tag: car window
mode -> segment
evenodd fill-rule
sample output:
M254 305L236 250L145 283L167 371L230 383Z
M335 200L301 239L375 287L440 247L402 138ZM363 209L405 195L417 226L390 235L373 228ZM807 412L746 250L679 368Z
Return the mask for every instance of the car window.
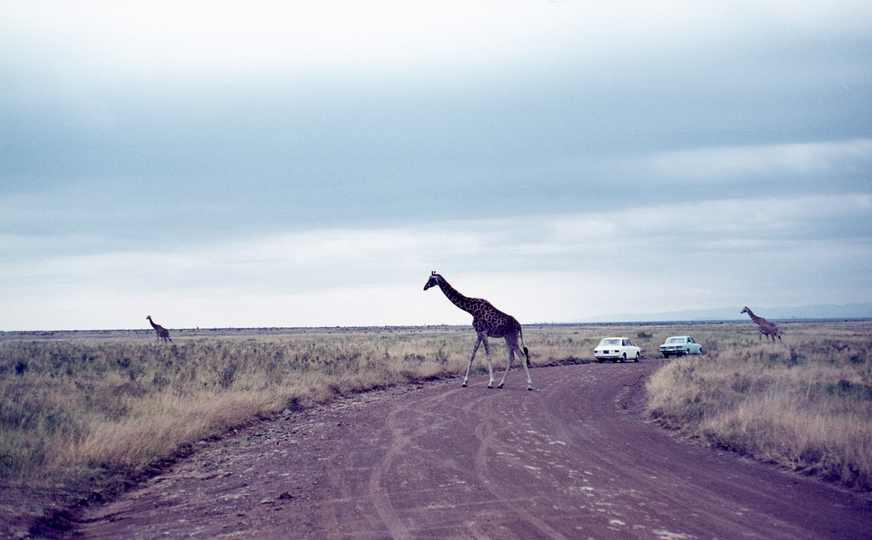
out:
M620 340L618 339L604 339L600 341L600 346L616 346L620 345Z

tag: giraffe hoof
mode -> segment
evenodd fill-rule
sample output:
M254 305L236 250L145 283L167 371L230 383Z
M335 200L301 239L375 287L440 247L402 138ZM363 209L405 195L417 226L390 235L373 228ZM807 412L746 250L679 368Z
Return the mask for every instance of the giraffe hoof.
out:
M527 390L529 391L533 391L533 387L532 386L528 386Z
M487 389L492 389L494 388L493 385L494 384L489 384L487 387Z
M463 388L467 387L467 383L465 381L462 385Z
M503 384L499 384L497 388L500 389L502 389L503 388Z

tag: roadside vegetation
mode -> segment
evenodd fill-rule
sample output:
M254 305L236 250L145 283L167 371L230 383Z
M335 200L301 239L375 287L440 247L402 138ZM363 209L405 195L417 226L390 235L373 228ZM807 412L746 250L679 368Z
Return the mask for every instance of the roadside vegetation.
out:
M392 328L172 331L173 344L157 342L153 331L10 333L0 335L0 485L0 490L22 488L77 494L98 498L128 483L164 460L184 451L195 442L285 410L297 411L369 390L462 375L475 338L472 327L437 327ZM594 345L567 337L565 327L531 327L525 337L535 365L573 362ZM504 371L507 355L504 340L491 340L495 370ZM476 373L487 372L482 347L473 366Z
M463 375L475 338L470 326L436 326L432 327L209 330L170 331L175 343L156 342L154 331L0 333L0 517L28 514L34 518L82 500L100 500L142 478L167 460L187 453L197 441L215 437L261 418L311 408L367 391ZM690 334L705 345L706 356L672 361L649 381L650 413L663 424L718 445L817 474L850 485L869 487L872 449L872 383L869 360L871 323L784 324L784 344L760 344L752 322L741 324L524 326L524 338L534 366L589 362L600 337L627 336L649 357L659 357L658 346L670 335ZM501 375L507 356L504 341L493 339L494 369ZM473 371L486 374L484 348L479 349ZM522 372L510 374L506 385L524 385Z
M705 343L706 356L678 358L665 366L648 381L648 413L662 424L706 443L862 490L872 490L872 328L872 322L779 324L784 342L774 343L761 342L753 325L733 333L708 332L698 340Z

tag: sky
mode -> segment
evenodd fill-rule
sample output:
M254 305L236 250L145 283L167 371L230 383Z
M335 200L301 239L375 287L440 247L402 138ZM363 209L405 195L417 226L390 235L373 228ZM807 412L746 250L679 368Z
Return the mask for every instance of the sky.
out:
M147 315L168 328L467 324L472 320L435 289L422 291L431 271L437 271L466 296L486 298L524 324L580 321L606 317L747 305L765 317L767 307L872 303L872 2L859 1L528 1L50 2L8 0L0 9L0 331L148 328Z

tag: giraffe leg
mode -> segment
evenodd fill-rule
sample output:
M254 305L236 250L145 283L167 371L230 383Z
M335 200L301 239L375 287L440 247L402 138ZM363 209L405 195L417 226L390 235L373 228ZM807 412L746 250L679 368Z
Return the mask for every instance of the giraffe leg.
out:
M528 388L529 392L533 390L532 382L527 363L528 359L522 350L516 345L513 350L510 346L509 353L509 362L502 381L497 388L502 388L506 378L509 369L514 358L514 350L517 350L519 359L522 363L527 378Z
M482 340L484 344L486 353L488 369L489 373L489 383L487 388L492 389L493 387L494 381L491 352L489 346L486 336L482 336Z
M508 360L506 370L502 379L497 388L503 388L507 375L510 369L514 359L514 349L511 345L507 343L508 347Z
M533 391L531 375L529 374L528 363L528 357L526 351L520 348L516 340L511 340L508 337L506 340L509 352L509 356L506 371L498 387L498 388L502 388L505 382L509 370L510 370L514 357L515 350L517 351L519 359L522 363L527 377L528 390Z
M467 383L469 374L474 358L479 347L482 341L481 335L477 335L477 339L471 354L469 360L468 368L461 387L467 387Z
M526 354L521 358L521 352L519 348L519 356L521 359L527 379L528 387L528 391L532 391L533 389L531 375L530 377L528 366L528 357Z

